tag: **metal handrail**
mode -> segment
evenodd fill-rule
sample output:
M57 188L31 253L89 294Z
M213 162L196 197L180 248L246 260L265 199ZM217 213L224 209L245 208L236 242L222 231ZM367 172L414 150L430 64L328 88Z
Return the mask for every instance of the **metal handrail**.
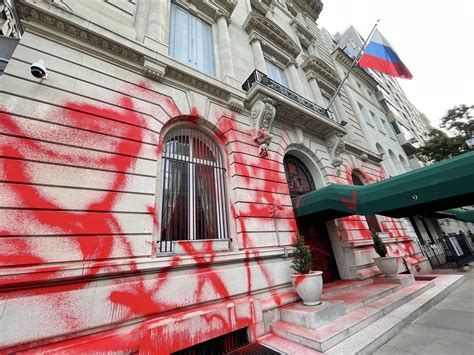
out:
M257 83L259 83L302 105L306 108L333 121L336 121L331 114L327 110L316 104L306 99L300 95L282 85L268 77L267 75L255 69L241 87L246 93Z

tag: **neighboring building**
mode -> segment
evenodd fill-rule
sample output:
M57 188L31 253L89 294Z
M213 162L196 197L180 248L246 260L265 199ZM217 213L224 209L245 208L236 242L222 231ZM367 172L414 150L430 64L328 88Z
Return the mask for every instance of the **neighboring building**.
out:
M381 274L373 262L372 231L380 232L392 255L400 256L400 271L430 272L429 260L419 255L410 238L410 227L401 219L378 216L352 216L329 221L295 217L293 207L300 195L334 183L364 185L406 171L412 163L405 144L401 145L377 90L378 79L363 70L356 70L337 98L331 113L324 109L340 83L350 57L343 50L328 48L316 22L323 6L320 0L164 0L160 1L118 0L70 1L22 0L14 2L25 31L0 80L0 131L0 173L2 177L0 228L0 273L6 297L0 298L1 320L0 347L13 352L22 350L68 352L106 351L169 353L246 328L252 340L267 332L280 307L297 300L290 283L290 250L299 229L313 250L317 270L323 270L325 282L356 279L364 280ZM46 80L31 76L30 64L43 59L49 74ZM419 113L402 96L400 105L408 112ZM422 139L423 132L418 121L412 135Z
M356 68L346 84L351 90L352 104L358 114L366 138L383 157L383 165L388 176L394 176L424 166L414 154L419 146L424 143L431 127L429 120L410 101L395 78L380 72L369 69ZM469 229L466 223L454 220L439 223L437 219L429 216L412 216L404 220L405 228L411 236L415 237L422 243L435 241L445 233L452 232L452 228L446 228L450 225L460 226L456 232L462 231L466 234ZM338 33L333 37L324 29L323 38L327 46L333 49L336 58L343 58L339 61L345 62L346 68L364 45L364 40L353 26L349 26L342 34ZM365 78L366 82L372 85L372 90L364 84L364 80L357 79L357 73L360 78ZM340 70L340 75L347 73L347 67L344 71ZM371 110L367 106L374 106L378 107Z

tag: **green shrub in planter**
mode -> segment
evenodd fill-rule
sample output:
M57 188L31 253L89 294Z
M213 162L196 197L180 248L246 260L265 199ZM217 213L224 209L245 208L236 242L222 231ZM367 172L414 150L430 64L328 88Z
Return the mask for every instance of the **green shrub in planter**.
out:
M381 257L385 257L387 253L387 249L381 238L378 236L376 232L372 231L372 237L374 244L374 248L377 254Z
M297 242L295 246L296 249L294 253L294 259L292 263L292 267L296 273L301 274L308 274L311 272L312 264L312 260L310 251L308 247L304 243L304 237L298 233L297 236Z

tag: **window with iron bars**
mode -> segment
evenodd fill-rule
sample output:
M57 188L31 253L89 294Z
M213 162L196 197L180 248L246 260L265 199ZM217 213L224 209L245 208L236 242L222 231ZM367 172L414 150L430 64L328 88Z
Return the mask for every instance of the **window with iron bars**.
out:
M162 202L161 233L158 248L159 252L173 252L173 242L183 240L224 239L228 237L225 179L226 174L225 163L218 145L207 134L189 127L181 127L171 131L167 134L163 148L162 181Z

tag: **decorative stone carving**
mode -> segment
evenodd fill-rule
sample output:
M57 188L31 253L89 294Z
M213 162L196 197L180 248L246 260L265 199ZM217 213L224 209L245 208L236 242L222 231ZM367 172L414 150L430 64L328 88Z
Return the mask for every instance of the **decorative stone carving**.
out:
M335 169L337 175L339 176L341 172L341 167L343 160L339 157L345 149L345 143L343 139L344 135L340 133L332 135L326 140L326 146L328 149L332 160L331 164Z
M368 155L366 153L362 153L360 156L360 160L363 162L367 162L369 159Z
M139 65L143 65L144 61L144 56L140 53L133 50L117 42L84 28L66 21L62 18L56 17L37 8L31 7L29 3L19 2L17 4L17 10L20 18L29 22L35 22L40 24L43 26L54 29L55 32L59 32L91 45L101 50L105 51L122 58Z
M157 81L161 81L163 78L165 74L166 67L165 65L149 59L147 58L144 63L143 72L145 76L152 79Z
M243 100L236 98L231 96L228 101L229 107L232 111L239 113L241 113L242 112L244 108L244 104Z
M262 13L265 14L269 11L271 6L272 6L273 0L250 0L252 6Z
M299 12L309 16L315 21L317 20L323 8L323 4L321 0L286 0L287 7L294 16Z
M270 55L281 57L285 57L286 61L290 61L292 59L296 59L300 52L301 51L299 47L289 35L275 23L269 19L255 12L251 12L248 16L243 25L243 27L249 35L251 42L255 39L259 39L264 47L270 47L265 50L272 53Z
M316 79L318 83L335 91L340 84L340 80L336 72L331 65L322 59L315 56L309 56L304 62L301 67L306 74L308 80L312 79L312 78Z
M276 111L274 104L272 100L268 98L264 98L254 103L251 110L251 116L253 123L253 127L254 131L253 140L259 144L259 155L265 158L268 154L268 147L272 139L272 135L269 132L273 121L275 117Z
M185 84L193 87L199 90L199 91L203 91L214 96L218 97L227 101L230 97L230 93L220 87L209 82L192 75L183 70L179 70L168 66L166 70L166 75L170 78L177 80Z
M294 30L297 36L302 43L308 47L312 45L312 44L316 39L314 34L306 27L302 24L295 18L290 21L290 24Z

